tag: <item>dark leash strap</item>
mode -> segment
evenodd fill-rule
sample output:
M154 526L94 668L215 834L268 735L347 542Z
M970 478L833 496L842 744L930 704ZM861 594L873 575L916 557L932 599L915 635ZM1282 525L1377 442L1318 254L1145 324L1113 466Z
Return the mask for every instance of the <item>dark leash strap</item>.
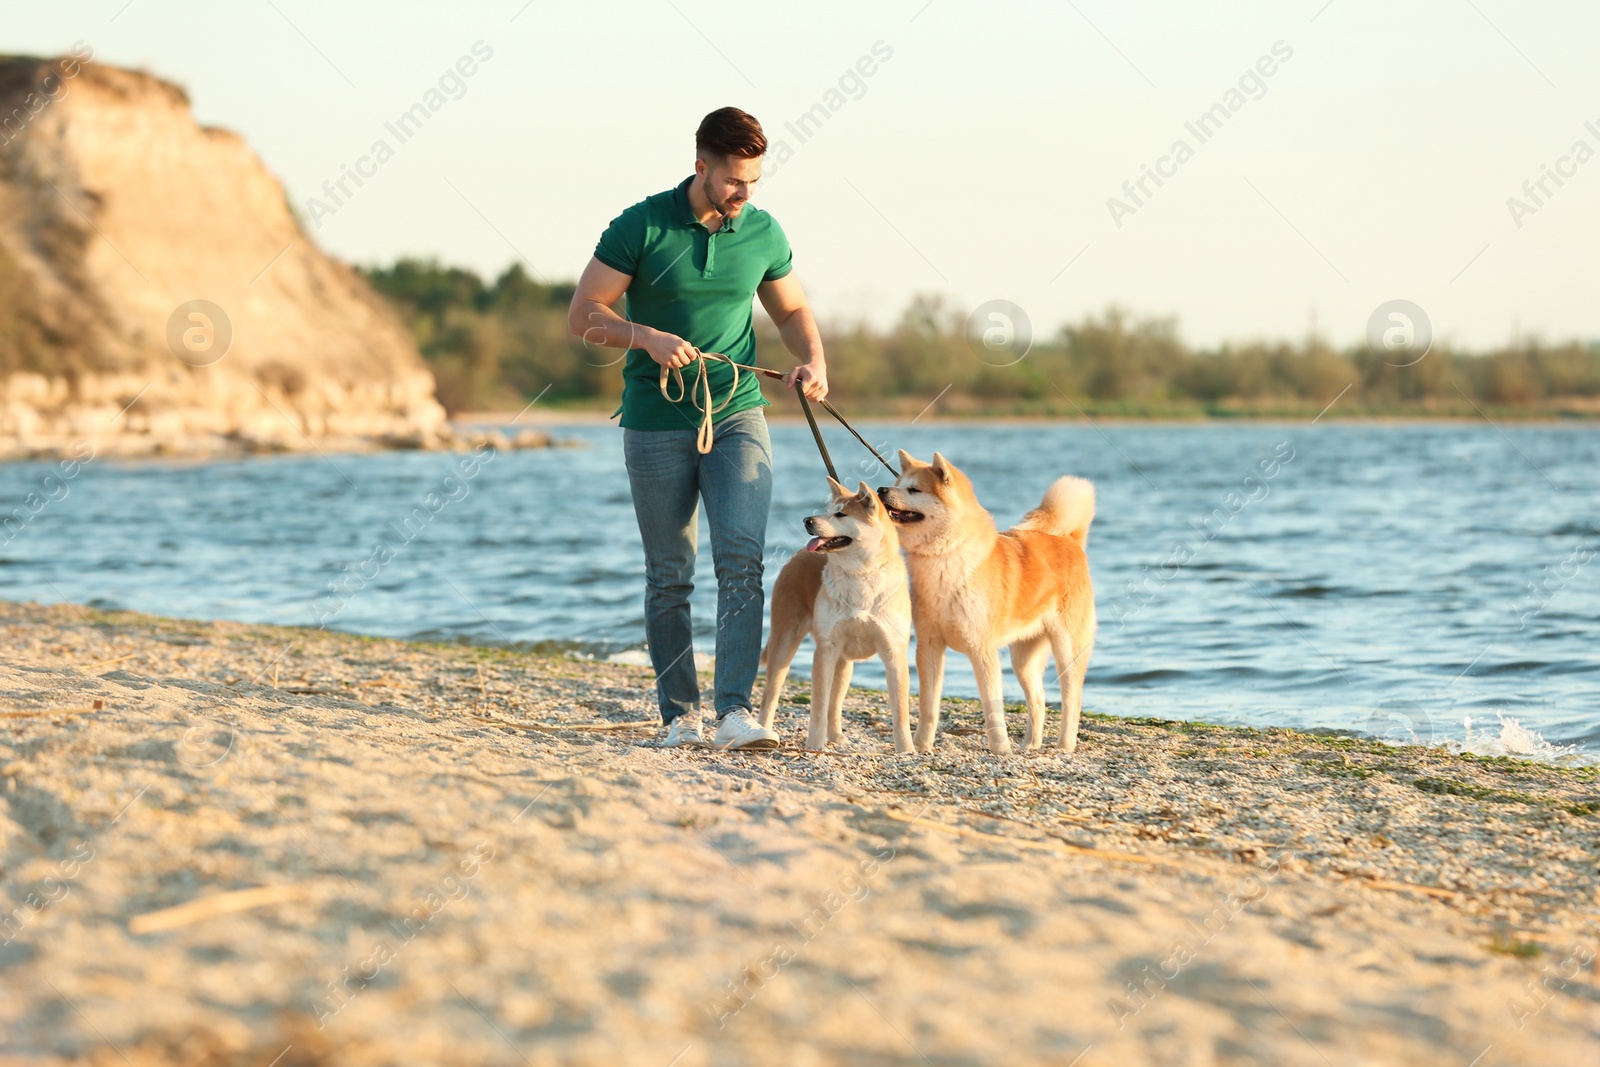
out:
M871 444L866 441L830 402L825 399L818 402L842 425L887 469L892 476L898 479L899 473ZM800 398L803 406L807 403L803 391L795 390ZM824 447L823 452L825 461L827 457ZM808 421L811 415L807 407ZM820 447L821 440L819 435L818 439ZM815 433L815 423L813 429Z
M832 461L830 454L810 406L809 402L802 390L797 388L795 392L820 453L828 474L835 482L839 481L838 474Z

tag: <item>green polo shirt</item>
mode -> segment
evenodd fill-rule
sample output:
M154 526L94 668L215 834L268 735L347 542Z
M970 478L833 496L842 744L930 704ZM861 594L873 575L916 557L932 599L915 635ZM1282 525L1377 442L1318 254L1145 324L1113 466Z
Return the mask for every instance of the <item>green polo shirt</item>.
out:
M682 337L703 352L719 352L744 365L757 362L752 302L759 284L786 276L792 268L792 254L785 234L773 217L747 201L739 215L712 232L693 215L688 194L691 177L673 189L658 193L626 209L604 231L593 254L600 262L632 277L626 292L625 316L631 321ZM689 395L675 404L660 394L658 365L644 349L630 349L625 358L621 426L641 430L694 429L702 420ZM713 417L715 421L756 406L768 406L754 373L741 372L735 397ZM728 395L734 369L719 361L705 361L715 406ZM695 366L683 369L686 394L695 378Z

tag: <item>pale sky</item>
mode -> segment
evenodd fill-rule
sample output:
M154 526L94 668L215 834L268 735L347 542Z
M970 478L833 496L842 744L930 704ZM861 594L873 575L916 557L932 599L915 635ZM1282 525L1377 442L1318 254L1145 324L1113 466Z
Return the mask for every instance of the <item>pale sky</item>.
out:
M0 50L51 54L84 40L100 61L148 69L187 86L200 121L243 133L300 208L383 138L395 155L311 235L328 251L361 264L429 254L492 275L520 255L544 278L575 278L606 223L629 204L678 182L692 167L692 133L703 113L728 103L748 109L792 152L756 193L791 236L797 270L822 318L892 322L915 293L941 293L963 309L994 298L1020 304L1041 334L1113 304L1175 318L1190 343L1303 336L1312 322L1336 345L1359 342L1373 308L1393 298L1412 299L1430 315L1437 338L1476 348L1523 336L1599 338L1600 162L1574 150L1578 140L1600 152L1600 5L1470 0L1148 3L934 0L766 5L673 0L393 3L296 0L6 2ZM477 44L493 53L404 145L386 129ZM1204 144L1184 126L1218 103L1238 107ZM815 105L835 105L826 122L803 143L787 127ZM1171 174L1134 204L1122 186L1158 164ZM1280 55L1239 96L1227 95L1276 46ZM857 81L846 75L876 48L887 56ZM1537 204L1522 188L1561 168L1563 185L1547 178ZM1161 162L1182 138L1193 157ZM1137 208L1114 221L1109 197ZM1509 197L1534 209L1513 219Z

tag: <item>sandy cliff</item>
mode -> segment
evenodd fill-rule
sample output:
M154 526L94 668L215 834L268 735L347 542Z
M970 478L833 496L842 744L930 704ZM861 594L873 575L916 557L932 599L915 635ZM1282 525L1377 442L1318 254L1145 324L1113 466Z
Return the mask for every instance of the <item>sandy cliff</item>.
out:
M82 53L53 60L0 56L0 456L93 449L100 455L435 444L447 430L431 376L404 325L355 271L318 251L289 210L282 186L237 134L196 124L183 89L147 74L94 64Z

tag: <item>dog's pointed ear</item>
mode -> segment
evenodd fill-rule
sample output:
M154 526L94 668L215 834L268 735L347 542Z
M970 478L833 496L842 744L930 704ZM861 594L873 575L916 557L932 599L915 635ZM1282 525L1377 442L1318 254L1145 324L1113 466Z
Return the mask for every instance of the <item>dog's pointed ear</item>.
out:
M839 498L846 498L852 495L846 487L829 475L827 479L832 495Z
M954 469L939 452L934 452L931 467L942 482L948 484L952 479L952 473Z
M904 449L900 449L898 452L899 465L902 472L921 465L913 456Z
M875 490L863 479L859 484L857 496L863 503L869 513L875 512L881 505Z

